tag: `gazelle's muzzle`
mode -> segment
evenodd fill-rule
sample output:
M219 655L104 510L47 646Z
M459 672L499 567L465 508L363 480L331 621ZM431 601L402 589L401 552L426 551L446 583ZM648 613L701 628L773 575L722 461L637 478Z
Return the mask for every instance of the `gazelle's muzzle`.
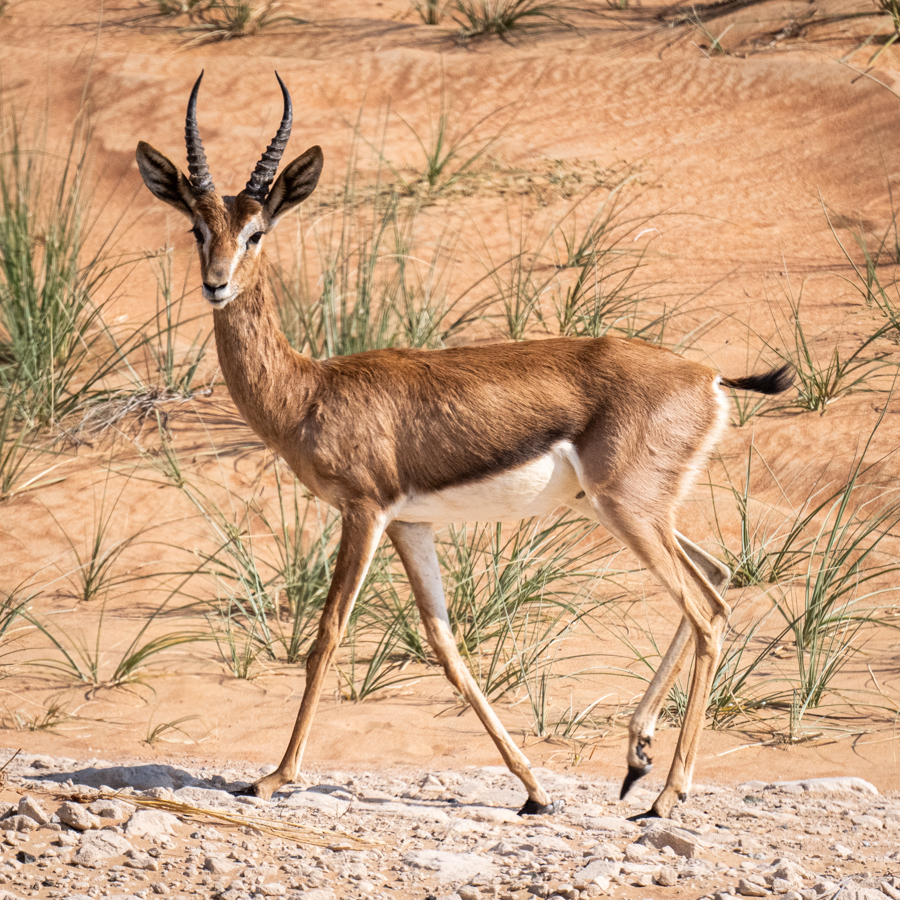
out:
M220 308L234 298L234 291L229 282L221 284L211 284L205 281L203 281L202 290L203 297L215 307Z

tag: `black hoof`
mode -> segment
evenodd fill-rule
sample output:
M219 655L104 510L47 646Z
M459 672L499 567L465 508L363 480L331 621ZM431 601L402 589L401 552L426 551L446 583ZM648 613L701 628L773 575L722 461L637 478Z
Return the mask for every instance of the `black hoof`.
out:
M230 791L231 796L251 796L255 797L257 796L255 783Z
M545 805L541 805L529 798L523 807L519 810L518 815L522 816L543 815L552 815L563 811L565 807L565 802L562 798Z
M652 808L648 811L627 817L627 821L637 822L646 819L656 819L663 818Z
M652 765L646 765L641 767L629 765L628 772L624 780L620 793L620 800L625 798L634 783L651 771Z

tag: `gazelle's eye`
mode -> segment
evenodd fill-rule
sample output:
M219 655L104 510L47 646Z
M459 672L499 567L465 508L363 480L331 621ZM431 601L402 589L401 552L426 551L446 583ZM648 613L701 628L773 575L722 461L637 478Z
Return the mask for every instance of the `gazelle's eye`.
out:
M260 231L253 234L248 238L247 245L255 245L259 243L265 232Z
M191 229L190 232L198 243L202 243L202 238L203 236L201 230L196 226Z

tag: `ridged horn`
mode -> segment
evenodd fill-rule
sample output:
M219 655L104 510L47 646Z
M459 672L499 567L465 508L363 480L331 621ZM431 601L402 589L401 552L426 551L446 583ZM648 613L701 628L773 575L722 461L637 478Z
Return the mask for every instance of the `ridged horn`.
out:
M292 102L287 88L276 71L276 77L283 93L284 103L284 110L281 123L275 136L258 163L247 184L243 193L261 203L265 201L280 161L289 139L292 125Z
M193 87L188 104L186 118L185 135L187 150L188 169L190 174L190 182L196 193L209 193L215 191L197 124L196 108L198 92L204 72L202 71Z

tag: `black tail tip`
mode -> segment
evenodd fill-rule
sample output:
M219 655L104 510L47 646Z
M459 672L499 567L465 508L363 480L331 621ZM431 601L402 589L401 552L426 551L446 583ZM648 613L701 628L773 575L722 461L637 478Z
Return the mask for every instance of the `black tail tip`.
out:
M734 379L722 378L722 384L730 388L741 390L746 390L768 395L779 394L789 389L794 384L793 369L788 363L770 371Z

